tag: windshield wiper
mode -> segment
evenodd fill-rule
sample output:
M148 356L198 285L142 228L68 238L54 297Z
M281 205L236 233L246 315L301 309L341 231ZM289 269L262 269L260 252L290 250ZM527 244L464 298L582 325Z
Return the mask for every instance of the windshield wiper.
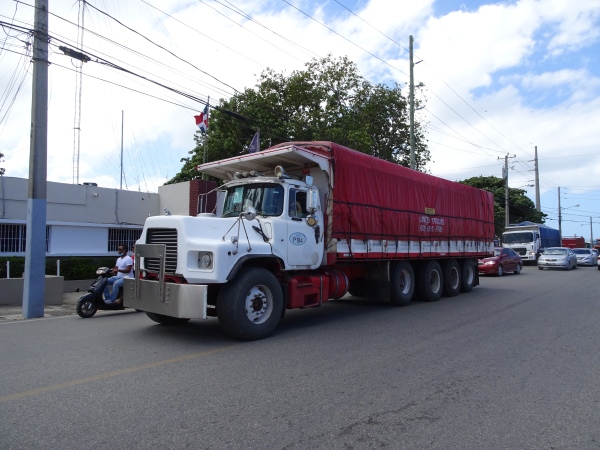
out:
M263 231L261 226L260 228L254 225L253 224L252 228L259 233L262 237L264 242L268 242L269 240L269 239Z

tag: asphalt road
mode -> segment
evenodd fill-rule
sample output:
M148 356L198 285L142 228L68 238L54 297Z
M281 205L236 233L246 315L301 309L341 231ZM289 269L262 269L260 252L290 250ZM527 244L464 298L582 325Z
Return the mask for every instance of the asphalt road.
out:
M320 308L290 312L271 338L249 343L232 340L222 333L216 320L194 321L180 327L164 327L150 321L143 313L130 312L100 314L91 319L69 316L0 323L0 448L97 449L113 448L274 449L591 449L600 448L600 300L600 270L583 267L569 272L541 271L527 266L521 274L485 278L471 293L433 303L416 302L403 309L352 298L330 303Z

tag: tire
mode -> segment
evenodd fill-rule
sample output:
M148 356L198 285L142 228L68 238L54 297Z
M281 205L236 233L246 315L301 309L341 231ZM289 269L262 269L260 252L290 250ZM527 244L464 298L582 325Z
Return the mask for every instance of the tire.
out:
M500 277L503 275L503 266L501 265L498 266L497 276Z
M419 296L423 301L431 302L439 300L441 297L443 289L443 274L439 263L435 260L430 260L423 263L419 269L416 285Z
M352 296L362 298L366 297L366 284L364 279L351 279L349 283L348 293Z
M453 297L459 294L461 289L461 272L460 267L458 263L455 259L447 260L443 266L443 284L444 282L443 292L444 296Z
M544 268L540 266L538 266L538 268L540 271L544 270Z
M476 279L476 272L478 269L475 263L472 259L467 259L463 261L461 268L461 292L471 292L475 285Z
M406 261L400 261L395 266L392 274L392 278L390 284L390 304L397 306L405 306L409 304L413 298L415 287L415 278L414 271L411 264Z
M284 306L282 288L276 277L269 271L262 268L250 267L241 270L235 278L221 287L218 295L217 306L217 316L222 329L230 336L245 340L255 340L267 337L274 331L282 315Z
M76 307L76 311L78 315L82 318L90 318L96 314L97 310L97 305L94 299L95 294L89 293L79 299Z
M514 272L514 274L518 274L517 275L521 273L521 268L522 270L521 264L517 264L517 266Z
M155 313L147 312L145 313L150 319L159 324L168 326L184 324L190 320L189 318L181 318L173 317Z

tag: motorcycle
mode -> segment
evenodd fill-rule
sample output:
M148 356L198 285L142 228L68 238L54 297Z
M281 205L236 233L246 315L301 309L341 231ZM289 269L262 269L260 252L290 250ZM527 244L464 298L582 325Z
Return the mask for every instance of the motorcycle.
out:
M78 301L76 309L77 314L82 318L89 318L95 315L98 310L123 310L124 308L122 298L122 286L117 297L117 301L113 303L106 303L104 297L104 292L108 279L113 275L111 269L107 267L99 267L96 272L98 276L94 283L88 288L88 293L81 297Z

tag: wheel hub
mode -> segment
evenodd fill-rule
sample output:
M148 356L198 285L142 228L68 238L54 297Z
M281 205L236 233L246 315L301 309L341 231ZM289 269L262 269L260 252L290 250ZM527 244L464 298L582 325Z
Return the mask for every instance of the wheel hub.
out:
M264 308L264 298L260 296L255 296L255 298L251 300L251 308L256 312L257 312Z
M255 286L248 293L246 300L246 306L245 310L248 318L251 322L258 323L262 322L263 317L268 307L268 302L267 298L264 294L259 287Z
M399 286L400 284L402 294L406 294L410 291L411 285L411 279L409 274L407 270L403 270L399 278Z

